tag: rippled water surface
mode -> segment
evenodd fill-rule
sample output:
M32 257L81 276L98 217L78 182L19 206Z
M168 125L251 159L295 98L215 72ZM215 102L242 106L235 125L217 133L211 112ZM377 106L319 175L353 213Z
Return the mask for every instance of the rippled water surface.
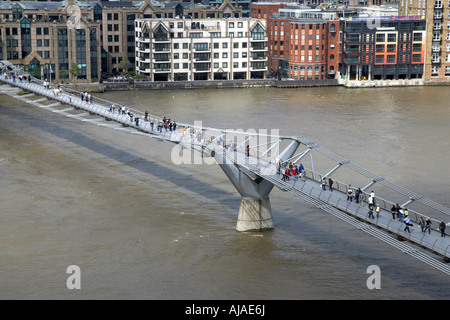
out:
M9 299L322 299L450 299L450 277L291 195L274 189L271 198L275 230L261 233L239 233L235 229L240 200L239 195L218 166L196 165L176 166L170 160L171 145L69 119L2 95L0 99L0 193L1 198L0 251L0 298ZM97 96L182 122L202 121L204 126L239 129L276 129L285 135L301 135L396 183L449 207L449 150L450 90L445 87L367 89L349 89L329 87L301 89L249 89L109 92ZM369 290L366 285L369 265L379 265L381 272L381 290ZM81 290L67 290L68 265L78 265L81 270Z

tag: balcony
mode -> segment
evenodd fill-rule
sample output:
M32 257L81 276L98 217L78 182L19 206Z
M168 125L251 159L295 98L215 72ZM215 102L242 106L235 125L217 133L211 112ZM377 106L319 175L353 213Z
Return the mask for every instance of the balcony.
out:
M268 71L267 65L266 67L250 67L250 71Z
M252 43L250 49L252 51L267 51L268 48L265 43Z
M439 64L440 62L440 57L432 57L431 63L434 64Z
M157 45L155 44L152 49L153 52L170 52L171 50L171 46L169 45ZM146 52L145 50L144 52Z
M206 62L204 63L194 63L194 69L193 67L194 72L211 72L211 64Z
M439 43L441 42L441 38L440 35L438 36L434 36L432 40L433 44L434 43L440 42Z
M440 47L436 46L438 47L432 47L432 52L435 53L439 53L440 51Z
M267 61L268 58L267 57L264 53L252 53L250 57L250 61Z
M159 68L154 68L153 71L155 73L166 73L171 71L171 68L169 67L157 67Z
M195 53L207 52L211 52L211 48L193 48L192 52L193 51Z
M153 66L153 72L156 73L166 73L171 71L171 67L170 63L154 63Z
M162 43L170 43L171 41L172 40L168 37L155 37L154 39L153 37L153 42Z

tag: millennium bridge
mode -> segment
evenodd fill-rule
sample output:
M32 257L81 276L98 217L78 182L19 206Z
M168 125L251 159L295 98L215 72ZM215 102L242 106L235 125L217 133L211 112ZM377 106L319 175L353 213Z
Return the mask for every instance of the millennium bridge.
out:
M274 187L294 195L338 218L413 257L449 275L450 268L446 263L450 261L450 237L442 237L438 227L441 222L448 220L450 209L373 173L357 165L303 136L284 136L274 133L219 129L204 127L199 123L190 124L177 122L174 126L164 126L165 118L96 97L90 100L84 98L81 92L60 86L29 76L6 61L1 61L0 66L3 71L0 77L2 93L23 101L30 105L74 119L94 124L98 126L167 142L174 145L171 157L174 164L202 163L219 165L242 197L237 219L236 231L260 231L273 229L272 213L269 195ZM372 190L374 185L381 186L397 196L389 200L375 195L375 202L380 209L370 208L373 200ZM410 217L411 224L409 232L404 222L390 211L396 204ZM333 178L345 168L345 176L350 180L356 176L362 187L357 189L349 183ZM350 188L361 193L360 201L350 201L347 194ZM431 221L431 228L426 232L420 232L419 223L422 219ZM286 168L292 166L298 170L293 176L284 174ZM315 166L326 162L328 169L324 172L317 171ZM330 178L334 181L332 190L328 185Z

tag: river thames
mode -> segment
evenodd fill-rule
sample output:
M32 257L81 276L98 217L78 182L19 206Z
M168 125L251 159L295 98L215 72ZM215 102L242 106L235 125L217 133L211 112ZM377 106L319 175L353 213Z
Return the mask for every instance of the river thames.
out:
M0 298L8 299L302 299L450 299L450 276L443 273L367 234L290 194L274 189L270 195L275 229L260 233L235 231L240 196L217 165L174 165L171 160L172 145L144 137L111 130L49 112L0 94L0 186L2 222L0 226ZM93 95L179 122L192 123L201 120L204 126L231 129L279 130L280 134L305 136L322 146L387 179L450 208L449 138L450 134L450 90L446 87L363 88L325 87L289 89L264 88L238 89L121 91ZM69 275L66 271L70 265L78 265L81 271L81 290L69 290L66 285ZM366 284L368 266L377 265L381 272L381 289L369 290Z

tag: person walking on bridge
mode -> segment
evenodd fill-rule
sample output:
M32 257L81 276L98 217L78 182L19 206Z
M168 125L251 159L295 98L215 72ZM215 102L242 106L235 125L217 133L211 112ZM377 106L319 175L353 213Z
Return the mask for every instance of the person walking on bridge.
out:
M425 233L428 229L429 235L431 232L431 226L432 222L431 222L430 218L427 217L425 220L425 225L423 233L424 232Z
M446 225L442 219L439 225L439 229L441 233L441 237L445 237L446 235L445 231Z
M394 203L391 209L392 219L395 220L397 212L396 205L395 207Z
M349 185L347 191L347 201L351 200L349 201L352 202L353 195L353 191L351 185Z
M410 232L409 226L412 226L409 216L406 216L404 220L405 226L406 224L404 231L406 232L407 230L409 234Z
M322 179L322 185L321 183L322 187L322 190L326 191L326 187L327 183L326 184L326 179L324 176Z
M329 189L332 193L333 189L333 183L334 183L332 179L330 177L329 179Z

